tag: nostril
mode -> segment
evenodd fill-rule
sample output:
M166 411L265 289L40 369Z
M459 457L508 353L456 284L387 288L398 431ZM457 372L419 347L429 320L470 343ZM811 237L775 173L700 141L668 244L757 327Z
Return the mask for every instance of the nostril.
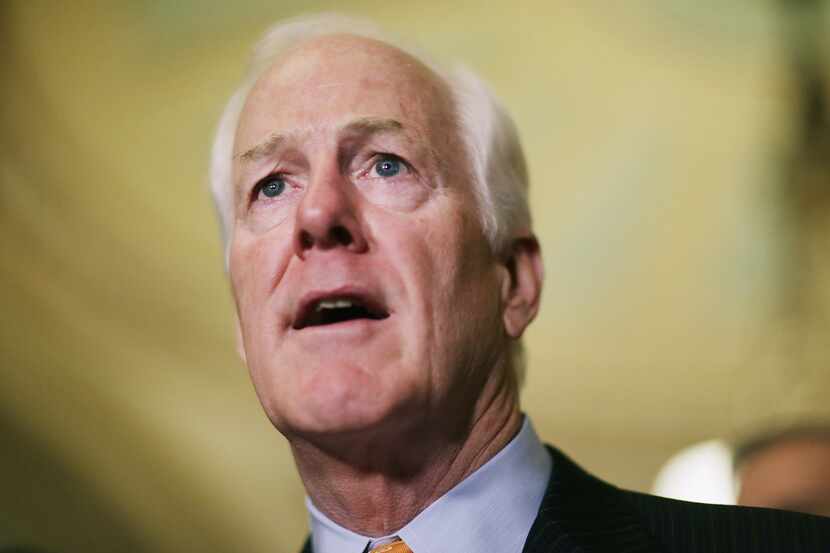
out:
M312 238L311 234L306 231L301 231L299 239L303 249L309 249L313 246L314 242L313 238Z
M354 239L352 234L345 226L337 225L330 228L324 237L316 238L314 234L306 230L300 231L299 236L300 245L303 250L307 250L317 246L325 249L338 246L348 246L354 243Z
M351 234L348 229L343 226L338 225L332 228L330 232L332 240L336 243L340 245L348 245L353 242L353 238Z

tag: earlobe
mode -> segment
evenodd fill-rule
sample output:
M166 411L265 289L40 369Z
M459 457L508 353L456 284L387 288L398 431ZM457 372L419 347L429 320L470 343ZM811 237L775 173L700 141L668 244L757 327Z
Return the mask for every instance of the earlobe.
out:
M505 262L509 277L502 287L503 311L503 318L505 329L508 335L515 339L520 338L525 328L536 316L539 306L544 275L544 270L540 247L536 237L531 234L514 240L510 247L509 256Z

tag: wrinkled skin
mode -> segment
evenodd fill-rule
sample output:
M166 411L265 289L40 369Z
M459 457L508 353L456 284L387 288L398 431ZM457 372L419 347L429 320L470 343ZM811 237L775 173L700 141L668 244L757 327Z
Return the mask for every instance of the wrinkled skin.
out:
M484 236L473 192L470 163L460 139L449 89L429 69L398 49L366 39L339 34L309 41L281 57L259 80L247 99L236 134L234 166L235 222L230 252L230 273L238 314L241 350L259 398L270 420L291 442L300 472L313 501L333 518L365 532L394 528L501 448L518 429L521 420L510 362L510 346L537 312L542 266L532 235L524 236L507 256L494 254ZM379 320L360 319L332 325L299 327L304 305L315 298L348 295L370 302L386 316ZM386 517L368 497L362 504L354 489L396 491L401 512ZM360 507L376 518L361 525Z

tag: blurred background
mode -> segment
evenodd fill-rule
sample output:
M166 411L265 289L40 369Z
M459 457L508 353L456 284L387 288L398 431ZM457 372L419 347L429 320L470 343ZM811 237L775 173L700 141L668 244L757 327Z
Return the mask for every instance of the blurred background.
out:
M730 439L771 426L827 420L830 415L830 140L827 107L830 96L830 15L819 0L682 0L477 2L283 1L75 2L6 0L0 6L0 329L0 544L29 543L54 552L297 551L307 530L302 491L287 445L264 417L234 348L232 311L218 231L206 184L209 146L223 104L243 74L251 47L270 22L304 12L334 9L373 18L392 32L419 43L439 57L463 60L486 79L517 120L530 165L532 209L548 269L542 312L526 337L530 363L522 402L544 440L559 446L596 474L621 486L647 491L663 461L685 445L712 438Z

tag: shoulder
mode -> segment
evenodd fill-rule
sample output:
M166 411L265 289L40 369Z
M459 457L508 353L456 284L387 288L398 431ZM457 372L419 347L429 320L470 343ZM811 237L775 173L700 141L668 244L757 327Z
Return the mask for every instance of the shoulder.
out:
M705 504L681 501L634 492L619 490L626 502L641 522L658 541L677 553L713 551L737 553L747 551L758 552L825 553L830 551L830 518L771 509Z
M531 541L567 541L572 548L561 551L592 551L690 553L830 553L830 518L769 509L704 504L681 501L620 489L589 474L559 451L548 447L554 462L549 485L535 525L529 537ZM548 548L531 547L525 551L552 551Z

